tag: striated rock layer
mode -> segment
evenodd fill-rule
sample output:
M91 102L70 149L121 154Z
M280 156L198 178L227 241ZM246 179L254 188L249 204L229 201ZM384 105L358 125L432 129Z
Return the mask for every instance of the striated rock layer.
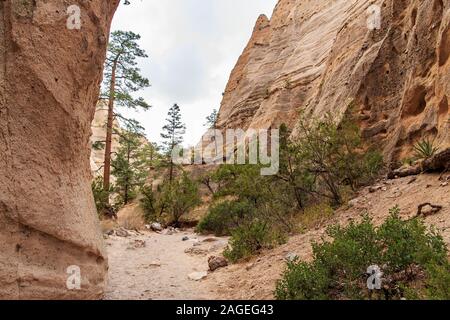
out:
M449 127L450 71L450 0L445 0L279 0L270 21L265 15L259 17L250 40L231 74L222 102L218 124L219 128L272 128L284 123L294 128L300 109L309 117L316 119L321 117L327 112L332 112L338 119L351 105L363 131L364 138L383 146L387 159L396 159L408 155L414 143L425 137L434 138L442 148L450 146ZM368 19L376 17L370 5L377 5L381 10L381 28L372 30L368 26Z
M89 299L98 298L102 296L107 270L107 262L90 187L89 143L90 125L94 114L111 20L119 0L66 1L54 0L17 1L13 0L2 0L0 4L0 299ZM77 4L81 10L81 30L69 30L66 26L68 5ZM67 267L77 265L81 272L81 289L71 291L65 286L68 278Z

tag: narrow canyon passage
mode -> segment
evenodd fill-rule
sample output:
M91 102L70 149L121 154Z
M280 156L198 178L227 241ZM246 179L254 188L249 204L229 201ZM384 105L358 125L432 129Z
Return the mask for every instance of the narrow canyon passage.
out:
M106 300L176 300L180 299L197 300L214 299L209 283L202 280L190 280L189 275L208 271L208 257L215 254L220 254L227 242L226 239L198 236L191 231L162 234L147 232L134 233L133 231L128 231L129 237L109 236L106 242L109 261L109 281L105 296ZM183 242L184 236L190 239Z

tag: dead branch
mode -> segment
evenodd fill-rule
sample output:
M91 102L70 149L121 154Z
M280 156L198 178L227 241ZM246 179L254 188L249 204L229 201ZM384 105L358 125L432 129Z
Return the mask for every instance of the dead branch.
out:
M405 168L401 168L391 171L388 175L388 179L393 179L405 177L418 175L427 172L437 172L448 171L450 168L450 148L449 148L437 154L430 158L425 160L414 166Z
M438 205L434 205L430 203L424 203L420 205L419 204L418 209L417 216L421 216L423 215L425 217L433 215L437 213L443 209L443 206ZM427 207L429 207L432 209L429 211L423 212L423 209Z

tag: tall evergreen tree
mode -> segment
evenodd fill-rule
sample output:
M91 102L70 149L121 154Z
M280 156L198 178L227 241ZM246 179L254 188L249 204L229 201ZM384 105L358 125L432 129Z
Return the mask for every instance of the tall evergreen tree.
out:
M124 205L128 204L135 196L137 189L144 185L148 176L150 165L150 160L147 154L147 142L141 130L137 131L134 127L128 126L126 130L122 130L118 131L120 146L116 155L112 162L112 174L116 177L115 190L119 195Z
M176 146L181 144L183 141L183 136L185 133L186 128L185 124L181 121L181 114L180 107L175 103L169 110L168 114L167 123L162 130L161 136L163 139L163 144L166 154L169 159L169 181L172 182L173 181L174 167L172 152Z
M118 119L132 126L137 123L126 118L116 111L116 107L124 107L134 109L141 108L145 110L149 109L150 105L146 103L144 99L140 97L136 99L131 94L149 86L149 80L142 76L138 67L136 59L148 57L145 52L139 46L137 42L140 38L139 35L129 31L115 31L111 35L105 66L103 90L101 98L108 100L108 108L107 131L105 146L104 177L103 185L105 190L110 190L111 160L111 150L114 119Z

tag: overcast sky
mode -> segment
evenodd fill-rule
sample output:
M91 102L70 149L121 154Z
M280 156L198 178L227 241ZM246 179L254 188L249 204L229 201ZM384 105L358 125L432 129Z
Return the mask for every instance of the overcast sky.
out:
M112 30L132 31L141 35L141 47L146 50L150 58L139 61L143 74L150 80L152 86L139 94L145 98L153 107L150 111L135 113L127 112L126 114L139 120L146 129L147 137L154 142L160 142L160 132L165 122L168 110L175 102L181 106L183 120L188 125L184 143L192 145L199 141L205 129L203 125L206 117L214 108L219 109L221 99L230 73L248 41L258 16L263 13L270 17L277 0L133 0L129 6L121 5L114 18Z

